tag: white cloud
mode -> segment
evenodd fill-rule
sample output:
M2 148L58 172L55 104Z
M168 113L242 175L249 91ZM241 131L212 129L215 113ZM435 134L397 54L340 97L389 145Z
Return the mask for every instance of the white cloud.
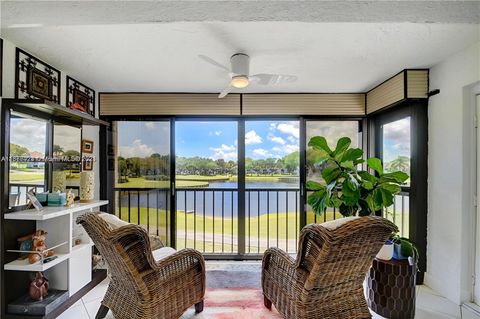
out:
M298 143L298 139L296 139L293 135L292 137L291 135L286 138L292 143Z
M262 139L253 129L245 134L245 144L248 145L256 144L260 144L262 143Z
M120 146L119 149L119 155L125 158L136 157L147 157L155 153L154 149L147 145L142 143L141 139L137 139L133 141L132 146Z
M287 122L285 123L280 123L276 125L276 129L283 133L291 135L296 138L298 139L299 137L299 127L298 122Z
M145 122L145 124L144 124L146 128L150 130L154 130L155 128L155 122Z
M272 157L274 157L273 154L272 154L266 150L261 148L258 148L253 150L253 154L259 157L267 158Z
M236 146L232 145L230 145L222 144L221 146L216 148L212 147L209 149L213 151L213 155L210 157L215 160L218 159L223 159L227 161L230 160L237 160L237 153Z
M10 132L11 143L19 145L26 148L30 151L34 151L39 152L43 154L45 152L46 138L46 124L44 121L29 119L13 118L11 121L11 134Z
M222 135L223 132L221 131L212 131L214 132L209 132L209 136L218 136Z
M383 129L384 139L390 141L393 149L397 150L399 154L397 155L403 155L410 156L410 118L406 118L384 125Z
M294 144L289 144L281 146L276 146L272 148L272 151L279 154L285 155L299 150L299 146Z
M283 138L276 136L272 134L269 134L268 137L269 140L276 143L283 145L286 144L285 140Z

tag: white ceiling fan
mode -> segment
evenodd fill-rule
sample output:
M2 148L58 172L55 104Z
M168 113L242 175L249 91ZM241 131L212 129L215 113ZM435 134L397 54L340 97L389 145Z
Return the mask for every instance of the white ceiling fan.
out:
M219 94L218 98L223 98L235 88L242 89L247 87L252 82L262 85L275 85L294 82L298 79L297 76L277 74L269 74L263 73L251 75L249 73L249 68L250 58L247 54L241 53L236 53L230 57L231 69L204 55L198 55L201 59L226 71L230 77L230 84Z

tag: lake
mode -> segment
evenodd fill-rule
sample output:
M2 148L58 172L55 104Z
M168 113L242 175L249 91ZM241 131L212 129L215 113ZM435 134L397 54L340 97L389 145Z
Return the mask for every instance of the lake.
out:
M185 190L177 189L177 210L180 211L190 213L196 212L197 215L221 217L223 213L224 218L236 218L238 215L237 207L238 203L237 183L230 181L218 181L209 183L209 187L202 188L198 190ZM277 182L262 182L250 181L246 183L247 190L245 195L246 199L246 207L245 215L253 217L265 214L268 212L273 213L293 212L298 211L299 199L299 183ZM167 206L168 191L160 190L158 191L141 192L138 197L137 192L132 192L130 196L130 207L137 207L139 202L141 207L150 207L153 211L157 208L165 210ZM121 203L123 207L128 207L128 194L121 195ZM282 189L277 191L273 189ZM247 189L255 189L250 191Z

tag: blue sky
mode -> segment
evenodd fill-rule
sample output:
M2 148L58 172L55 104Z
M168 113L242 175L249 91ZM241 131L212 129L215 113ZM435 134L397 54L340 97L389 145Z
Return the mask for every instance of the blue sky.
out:
M237 122L213 121L209 122L195 121L177 121L175 129L176 135L176 155L187 157L197 156L217 159L222 158L226 160L237 160ZM246 155L251 158L258 159L271 157L280 158L294 151L298 150L299 126L297 121L247 121L246 126ZM120 156L128 157L135 156L148 156L153 153L167 154L169 150L169 122L119 122L118 139Z
M410 116L387 124L383 126L383 134L384 138L383 145L383 158L384 162L389 162L395 159L400 155L410 157Z
M233 121L177 121L175 129L176 133L176 155L186 157L198 156L216 159L237 160L237 123ZM279 158L299 149L299 121L246 121L246 156L254 159ZM126 157L138 156L142 157L149 156L153 153L168 154L170 141L169 130L169 122L119 122L119 136L118 136L120 155ZM410 117L384 125L384 159L387 163L400 155L410 156ZM352 146L358 145L358 123L349 121L321 121L307 123L307 136L321 135L325 136L332 148L340 136L350 136L352 140Z

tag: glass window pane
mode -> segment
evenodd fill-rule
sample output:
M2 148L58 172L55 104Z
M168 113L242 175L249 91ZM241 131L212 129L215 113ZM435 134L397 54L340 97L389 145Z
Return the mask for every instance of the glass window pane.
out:
M310 139L315 136L321 136L325 137L330 147L334 149L338 140L342 137L348 137L352 140L351 147L361 147L361 133L359 133L359 121L307 121L306 126L306 144L308 145ZM318 159L320 152L307 146L306 164L307 168L307 180L314 180L319 182L323 181L320 174L322 168L315 165Z
M411 158L410 147L411 143L410 134L410 116L402 119L382 125L383 142L382 147L382 158L384 165L385 172L402 171L410 175L410 162ZM409 184L411 180L407 180L407 184Z
M9 204L11 206L25 205L27 201L26 193L30 190L37 192L43 192L45 188L45 166L46 134L47 124L45 121L23 117L19 114L12 113L12 117L10 123L10 152L11 158L9 170L10 187Z
M325 137L330 147L335 148L337 141L343 137L348 137L352 140L351 147L361 147L361 134L359 131L359 121L322 121L307 121L306 126L306 144L308 145L310 139L315 136L321 136ZM307 175L307 181L312 180L323 183L323 180L320 173L323 167L316 164L320 155L320 152L307 146L306 163ZM330 208L321 216L315 215L312 209L308 204L306 218L307 224L312 223L321 223L340 218L343 216L336 210Z
M175 123L176 180L176 187L234 188L237 188L237 160L238 156L237 143L237 123L224 121L179 121Z
M299 188L299 135L300 133L298 121L247 121L245 125L245 150L246 188Z
M115 124L117 143L117 153L115 186L125 188L169 188L170 172L170 123L158 121L120 121Z

